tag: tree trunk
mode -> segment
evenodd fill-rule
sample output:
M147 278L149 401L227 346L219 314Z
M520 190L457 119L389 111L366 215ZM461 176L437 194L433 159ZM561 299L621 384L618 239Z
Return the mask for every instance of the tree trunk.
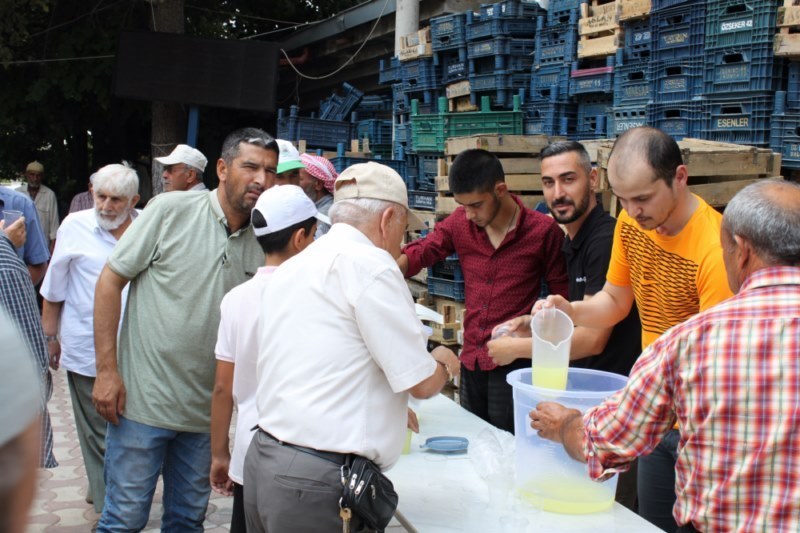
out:
M161 179L161 166L155 161L155 157L160 157L169 154L176 145L184 141L186 124L186 117L181 105L176 103L162 102L153 102L152 107L151 146L152 192L154 196L164 190ZM184 34L184 0L148 0L152 9L151 25L153 30L160 32Z

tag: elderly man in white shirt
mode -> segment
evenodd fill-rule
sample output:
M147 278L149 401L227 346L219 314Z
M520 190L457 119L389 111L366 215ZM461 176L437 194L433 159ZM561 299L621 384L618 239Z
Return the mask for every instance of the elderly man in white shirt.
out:
M277 269L262 296L257 369L258 429L245 458L244 503L248 531L252 533L271 531L332 531L350 525L353 531L363 531L362 519L353 512L351 524L343 524L338 502L342 492L340 467L360 455L385 470L395 465L404 443L408 396L427 398L437 394L459 362L446 350L427 354L425 333L396 260L408 221L418 228L422 224L408 209L406 188L401 177L389 167L372 162L350 166L336 179L330 232Z
M103 478L103 463L106 422L97 412L92 403L92 391L96 375L93 318L95 285L109 255L137 214L135 206L139 199L137 173L126 164L111 164L102 168L94 175L93 190L95 208L70 214L60 226L52 258L40 291L44 299L43 310L43 322L52 368L57 369L61 364L66 370L78 435L89 483L87 502L93 503L96 512L101 512L105 494ZM127 295L127 287L122 296L123 306Z

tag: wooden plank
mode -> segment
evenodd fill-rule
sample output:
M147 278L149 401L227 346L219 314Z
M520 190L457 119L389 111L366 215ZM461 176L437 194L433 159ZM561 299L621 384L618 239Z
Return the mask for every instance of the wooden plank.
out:
M780 156L768 149L696 139L686 138L678 142L684 161L688 169L690 177L707 176L768 176L780 174ZM597 153L597 166L604 169L607 167L612 144L607 142L599 147Z
M537 155L546 146L556 140L563 140L563 137L552 137L544 135L514 135L483 134L466 137L457 137L446 139L445 155L457 155L466 149L480 148L498 154L511 153Z
M775 35L773 48L775 56L796 58L800 58L800 34L785 34L781 33Z
M542 190L541 174L506 174L505 179L509 191L515 192L516 191L525 192L534 191L538 192ZM436 176L436 188L437 192L450 192L448 176Z
M468 80L464 80L446 86L446 96L448 99L461 97L470 95L470 84Z
M514 174L538 174L541 170L541 160L537 157L503 157L501 153L499 159L505 175ZM439 159L438 176L447 176L449 172L449 167L452 162L452 155L445 158Z
M629 20L649 17L651 9L651 0L617 0L618 10L618 19L620 22Z
M417 210L409 210L414 214L430 229L434 228L436 221L436 217L435 213L429 211Z
M588 39L584 37L578 44L577 52L578 58L606 56L615 54L620 45L621 37L621 33L617 32L611 35Z
M800 26L800 6L788 6L778 8L777 15L777 27L789 27Z
M711 184L693 185L689 187L690 191L696 194L705 200L710 205L716 207L721 207L727 205L736 193L757 180L737 180Z
M592 35L603 32L613 31L618 29L617 14L617 6L615 1L610 3L594 6L589 9L587 4L581 3L582 14L579 23L579 36Z
M443 196L436 197L436 214L451 214L458 206L453 197ZM523 195L519 196L524 206L534 209L538 203L544 201L544 197L539 195Z
M477 105L472 104L469 96L463 96L455 98L448 99L448 110L450 113L459 112L473 112L481 110Z

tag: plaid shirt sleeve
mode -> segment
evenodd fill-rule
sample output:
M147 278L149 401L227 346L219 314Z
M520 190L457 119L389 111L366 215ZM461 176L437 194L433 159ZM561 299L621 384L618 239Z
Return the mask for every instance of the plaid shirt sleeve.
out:
M23 335L41 376L43 387L41 427L40 467L51 468L59 466L52 452L53 442L52 429L47 404L52 395L52 378L48 368L49 356L36 300L35 292L26 266L16 254L12 244L5 235L0 232L0 301L14 321Z
M584 416L584 451L591 479L604 480L619 472L629 469L629 463L639 456L649 454L674 425L676 418L672 401L675 384L674 364L680 344L679 340L673 340L672 335L665 335L644 351L633 368L626 387L600 405L587 411Z

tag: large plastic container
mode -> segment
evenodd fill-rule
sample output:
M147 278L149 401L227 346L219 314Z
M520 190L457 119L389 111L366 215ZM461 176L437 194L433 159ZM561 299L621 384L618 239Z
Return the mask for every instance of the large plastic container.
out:
M595 482L590 479L586 465L569 457L561 445L542 438L530 426L529 412L541 401L554 401L583 412L596 405L625 386L627 377L611 373L587 369L569 368L567 390L560 391L532 386L532 369L519 369L508 374L507 381L513 388L516 444L516 486L522 498L547 511L569 514L585 514L603 511L613 505L617 481L616 476L604 482Z

